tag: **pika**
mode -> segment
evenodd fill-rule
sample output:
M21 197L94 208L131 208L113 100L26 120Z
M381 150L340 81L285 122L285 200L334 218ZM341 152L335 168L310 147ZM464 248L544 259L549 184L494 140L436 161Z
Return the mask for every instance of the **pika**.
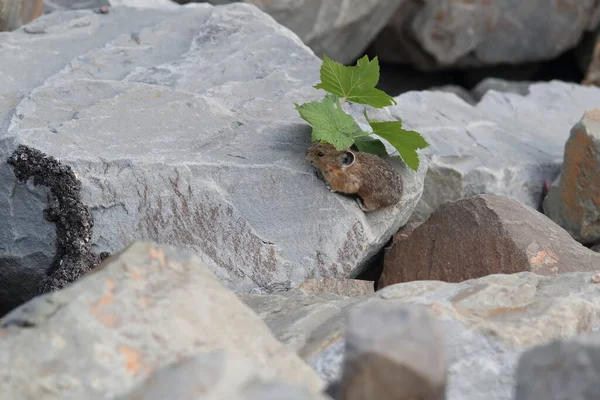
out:
M403 193L403 181L401 175L386 161L374 154L350 150L338 151L332 144L316 144L308 147L305 152L305 159L317 168L317 175L323 180L330 191L359 196L356 200L362 211L369 212L393 205L399 202Z

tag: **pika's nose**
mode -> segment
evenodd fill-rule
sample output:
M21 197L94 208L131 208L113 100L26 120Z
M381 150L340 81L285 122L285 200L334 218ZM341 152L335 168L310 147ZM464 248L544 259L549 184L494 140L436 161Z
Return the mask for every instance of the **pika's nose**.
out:
M305 151L305 157L308 157L311 152L316 148L316 145L310 145Z

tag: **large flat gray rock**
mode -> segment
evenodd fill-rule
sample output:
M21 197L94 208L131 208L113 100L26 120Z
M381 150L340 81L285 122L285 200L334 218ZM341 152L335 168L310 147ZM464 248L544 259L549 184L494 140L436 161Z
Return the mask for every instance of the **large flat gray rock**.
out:
M293 104L322 98L324 93L311 87L319 81L320 60L294 34L252 5L238 4L228 6L192 5L170 9L112 8L108 14L80 11L54 12L13 33L0 35L0 50L4 56L0 68L0 160L5 160L19 143L34 147L72 167L81 181L83 202L90 206L94 219L94 251L117 251L135 240L150 240L193 250L228 286L240 291L272 291L297 286L307 278L354 276L408 218L420 197L427 162L415 173L396 162L405 179L405 195L398 205L365 215L352 199L328 192L303 157L310 140L310 127L299 116ZM10 166L0 162L0 219L6 224L0 235L0 286L13 287L25 273L31 282L44 275L54 253L54 225L43 220L42 211L47 202L45 189L17 183ZM33 293L29 289L15 293L25 299Z
M452 93L432 92L409 92L396 97L398 105L388 108L391 115L404 121L405 127L419 131L427 138L431 145L426 151L430 158L430 165L426 176L424 192L416 211L415 218L423 219L444 202L484 193L508 196L536 209L541 209L542 193L545 180L553 181L558 175L563 161L564 146L573 125L580 120L585 110L597 107L600 102L600 88L591 87L554 81L547 83L530 84L527 95L489 90L477 105L471 106Z
M0 399L38 399L59 400L120 398L149 380L158 383L182 360L218 353L253 365L259 381L277 380L288 385L298 386L315 395L323 388L323 383L311 368L273 336L263 321L232 292L224 287L206 265L193 255L174 248L147 243L135 243L121 253L110 258L99 268L65 289L41 296L14 310L0 320ZM235 378L242 379L244 367L237 372L213 362L212 373L230 381L229 389L235 389ZM217 392L223 388L215 378L208 387ZM186 373L180 369L180 383L186 380Z

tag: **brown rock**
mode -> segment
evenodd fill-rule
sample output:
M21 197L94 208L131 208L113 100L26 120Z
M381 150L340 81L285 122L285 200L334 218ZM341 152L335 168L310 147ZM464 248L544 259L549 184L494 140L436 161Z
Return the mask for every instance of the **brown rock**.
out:
M445 398L445 390L447 370L442 331L427 308L419 305L408 306L379 299L372 300L348 312L345 356L341 384L339 388L339 400L367 400L371 399L404 400L420 399L425 400L437 400Z
M374 282L365 280L351 279L346 279L326 278L324 279L310 279L301 284L298 288L302 293L309 294L329 293L342 296L355 297L368 295L374 293Z
M30 22L44 13L44 0L0 0L0 31L12 31Z
M439 280L449 282L457 282L499 273L507 274L527 271L546 276L578 271L592 271L600 269L600 255L586 248L571 238L569 234L541 213L517 201L504 196L488 195L480 195L443 204L406 239L394 245L385 255L384 268L378 284L378 289L396 283L420 280Z
M565 146L564 160L560 176L553 184L543 204L545 214L559 225L569 232L576 240L586 244L591 244L600 240L600 109L593 109L585 112L581 120L574 125Z

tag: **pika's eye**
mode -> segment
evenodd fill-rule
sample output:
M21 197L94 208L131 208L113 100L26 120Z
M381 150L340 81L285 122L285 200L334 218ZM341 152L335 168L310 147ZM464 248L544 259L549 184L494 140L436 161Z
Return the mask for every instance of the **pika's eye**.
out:
M345 151L347 152L343 152L340 156L340 162L344 167L348 167L352 165L355 161L355 157L354 153L350 151Z
M324 153L322 152L318 152L317 156L318 155L320 157L324 156Z

